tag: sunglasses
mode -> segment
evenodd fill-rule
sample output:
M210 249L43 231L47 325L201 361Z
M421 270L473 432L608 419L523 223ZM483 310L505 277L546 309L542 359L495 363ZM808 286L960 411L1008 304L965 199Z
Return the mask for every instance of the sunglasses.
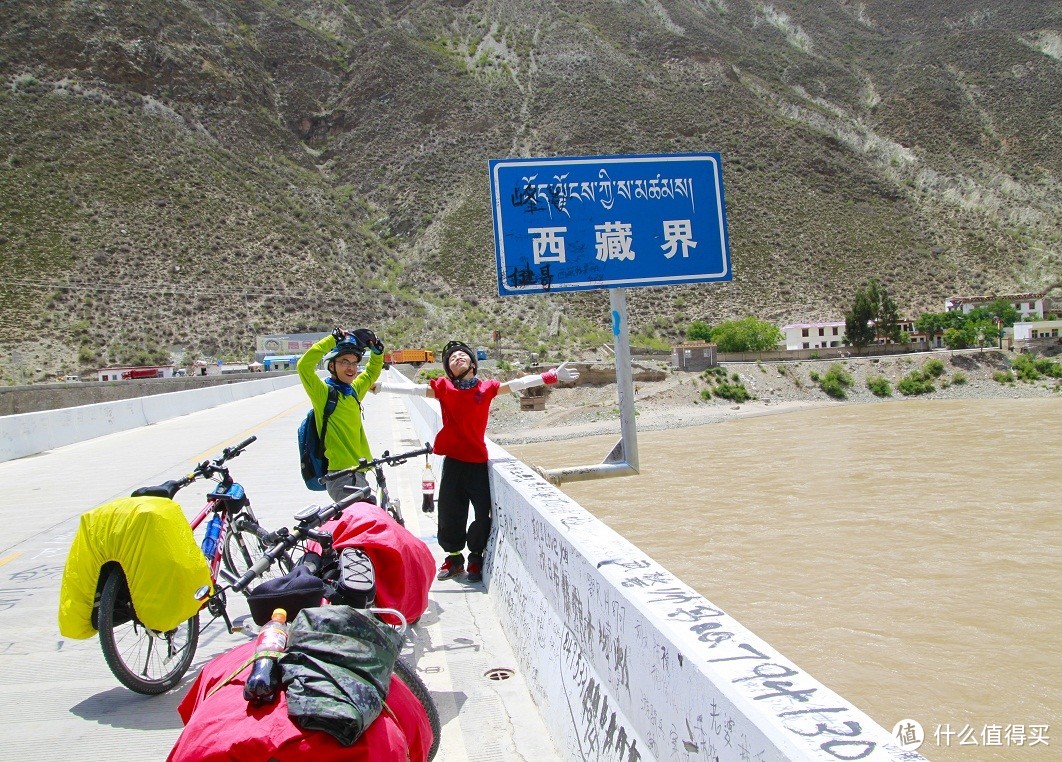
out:
M355 367L359 364L359 360L350 360L340 359L335 361L335 366L346 367Z

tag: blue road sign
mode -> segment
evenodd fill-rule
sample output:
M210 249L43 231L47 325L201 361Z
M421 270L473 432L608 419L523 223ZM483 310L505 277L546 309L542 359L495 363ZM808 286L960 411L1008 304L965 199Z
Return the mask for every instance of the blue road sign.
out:
M499 290L501 296L564 291L681 284L732 280L720 154L698 154L614 156L491 160L489 164Z

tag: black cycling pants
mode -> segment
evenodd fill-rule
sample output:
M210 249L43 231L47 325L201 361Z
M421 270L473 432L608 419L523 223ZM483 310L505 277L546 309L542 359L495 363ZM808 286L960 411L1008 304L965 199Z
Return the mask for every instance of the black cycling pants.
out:
M442 549L448 553L462 552L467 544L470 554L483 555L491 529L492 511L488 464L463 462L450 457L444 457L438 500L438 540ZM468 511L470 502L474 511L473 522L468 526Z

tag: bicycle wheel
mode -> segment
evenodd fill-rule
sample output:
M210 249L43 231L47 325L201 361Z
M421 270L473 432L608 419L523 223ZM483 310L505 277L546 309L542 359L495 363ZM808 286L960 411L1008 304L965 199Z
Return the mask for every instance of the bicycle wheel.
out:
M238 579L259 560L268 548L254 532L248 529L237 531L229 531L222 552L222 560L226 569ZM259 577L242 592L246 594L263 581L284 575L290 571L293 565L289 553L284 553Z
M415 668L406 663L402 658L398 657L395 662L394 669L395 675L408 687L424 708L430 725L433 737L432 743L428 756L429 762L436 756L440 744L441 724L437 707L427 687L416 672Z
M116 566L105 580L101 595L98 616L99 637L105 659L112 672L121 683L135 692L147 695L157 695L170 690L177 685L189 668L197 648L199 633L198 613L174 629L167 632L154 631L144 626L137 618L130 596L124 572Z

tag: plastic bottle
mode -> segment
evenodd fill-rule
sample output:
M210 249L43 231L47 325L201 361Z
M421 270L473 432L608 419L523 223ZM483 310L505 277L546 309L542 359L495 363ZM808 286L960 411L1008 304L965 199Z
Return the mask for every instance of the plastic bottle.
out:
M280 685L280 668L277 660L286 648L288 637L287 615L284 609L278 608L273 611L271 620L262 627L255 644L255 659L251 673L244 686L244 698L255 706L265 705L275 700Z
M422 511L426 513L434 512L435 507L434 502L435 478L429 461L426 455L425 462L425 467L422 473L422 490L423 494Z
M222 520L218 514L215 514L208 523L205 537L202 543L202 550L208 562L213 562L217 545L221 530Z

